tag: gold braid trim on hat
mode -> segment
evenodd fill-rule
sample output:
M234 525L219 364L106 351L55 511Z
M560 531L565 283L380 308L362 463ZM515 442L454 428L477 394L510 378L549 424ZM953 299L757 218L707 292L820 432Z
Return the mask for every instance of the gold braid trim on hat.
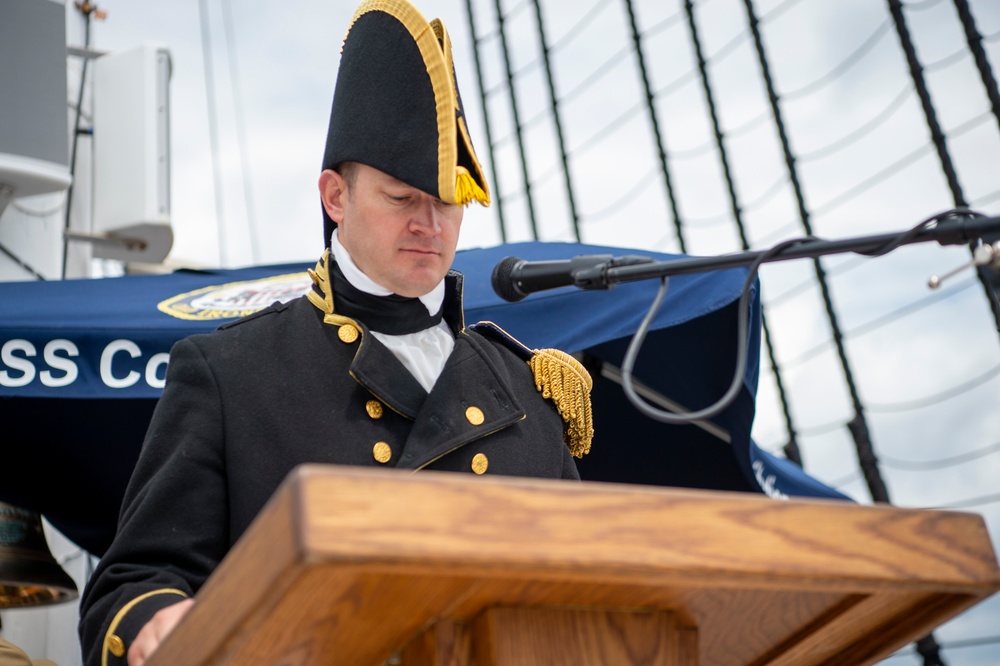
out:
M537 388L544 398L552 400L565 423L564 432L564 440L572 455L577 458L581 458L590 451L594 431L590 392L593 386L593 381L589 373L579 361L563 351L549 348L535 351L528 363L533 372Z

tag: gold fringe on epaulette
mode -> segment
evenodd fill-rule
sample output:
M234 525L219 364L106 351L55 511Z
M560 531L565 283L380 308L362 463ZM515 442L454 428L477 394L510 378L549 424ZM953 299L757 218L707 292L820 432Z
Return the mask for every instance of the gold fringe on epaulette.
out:
M594 432L590 392L594 383L589 373L580 362L568 354L558 349L536 349L528 363L533 372L537 390L541 392L544 398L553 400L561 417L564 421L564 440L573 456L580 459L590 450Z

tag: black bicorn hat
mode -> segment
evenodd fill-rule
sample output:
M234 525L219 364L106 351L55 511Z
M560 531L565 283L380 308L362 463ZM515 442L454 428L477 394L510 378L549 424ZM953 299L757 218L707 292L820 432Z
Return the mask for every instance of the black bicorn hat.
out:
M322 170L331 169L345 162L358 162L377 169L446 202L461 205L476 201L488 207L490 200L488 185L470 138L455 75L450 38L441 19L428 22L416 8L405 0L365 0L357 9L345 36L331 112ZM324 209L324 234L327 247L335 224Z

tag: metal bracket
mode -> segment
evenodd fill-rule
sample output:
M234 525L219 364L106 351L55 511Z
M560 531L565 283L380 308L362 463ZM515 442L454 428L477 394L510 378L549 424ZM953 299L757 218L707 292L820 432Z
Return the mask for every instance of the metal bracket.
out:
M147 247L147 242L141 239L116 236L116 235L105 233L91 233L72 230L65 230L64 237L69 240L80 241L92 243L99 245L106 245L123 246L127 249L133 251L144 251Z

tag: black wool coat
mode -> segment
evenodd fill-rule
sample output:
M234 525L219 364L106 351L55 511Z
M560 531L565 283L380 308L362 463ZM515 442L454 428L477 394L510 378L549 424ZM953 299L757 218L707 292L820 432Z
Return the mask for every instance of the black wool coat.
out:
M155 412L124 499L116 537L83 591L79 631L86 665L122 664L131 640L157 610L196 593L291 470L301 463L383 466L413 470L426 469L535 477L580 479L563 437L563 422L554 405L537 391L529 365L497 336L485 336L463 325L461 309L461 275L451 274L451 289L458 289L457 312L445 317L455 334L455 348L429 394L361 322L343 317L330 318L306 297L273 306L207 334L196 335L176 343L171 351L164 392Z

